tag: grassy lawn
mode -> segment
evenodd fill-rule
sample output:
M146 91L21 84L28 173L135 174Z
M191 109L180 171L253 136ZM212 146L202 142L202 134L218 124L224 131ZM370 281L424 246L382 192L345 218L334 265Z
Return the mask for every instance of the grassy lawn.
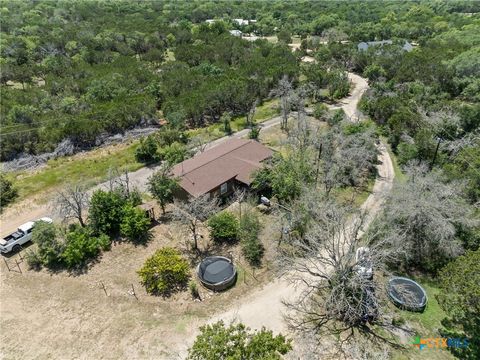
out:
M422 338L434 338L441 337L439 330L442 328L441 321L446 315L439 305L435 297L440 291L436 283L430 279L423 277L414 278L426 291L428 299L427 307L423 313L418 313L401 310L390 303L389 310L393 311L397 317L405 320L405 324L410 327L415 331L416 335ZM421 351L415 347L410 345L413 340L414 336L412 336L411 342L405 345L406 349L400 350L393 352L393 359L401 360L414 359L454 359L453 355L446 349L427 348Z
M92 186L101 182L107 179L110 168L116 168L124 170L133 171L140 168L144 165L137 162L134 155L138 142L127 145L118 145L94 150L85 154L77 154L73 156L60 158L48 161L46 167L36 172L17 172L10 175L15 180L15 185L19 190L19 200L23 199L41 192L46 192L67 183L77 183Z

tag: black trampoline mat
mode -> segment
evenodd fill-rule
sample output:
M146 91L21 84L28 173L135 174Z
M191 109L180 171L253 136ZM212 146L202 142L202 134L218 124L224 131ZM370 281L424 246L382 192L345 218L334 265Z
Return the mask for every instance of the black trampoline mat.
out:
M413 303L411 302L422 303L424 300L424 294L421 288L414 283L401 279L395 279L390 286L390 290L392 295L399 300L405 303Z
M222 260L218 260L206 266L203 276L204 280L212 283L216 283L221 282L229 278L233 275L233 266L229 262Z

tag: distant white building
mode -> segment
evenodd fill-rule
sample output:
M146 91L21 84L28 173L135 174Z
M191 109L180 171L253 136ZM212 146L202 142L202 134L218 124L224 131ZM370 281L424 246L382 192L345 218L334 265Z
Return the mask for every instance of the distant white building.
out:
M241 37L242 36L242 32L240 30L236 30L236 29L234 30L230 30L230 34L237 37Z
M360 42L357 46L358 51L364 51L368 50L369 47L381 47L384 45L390 45L394 44L392 40L384 40L380 41ZM404 44L402 47L403 50L409 52L413 50L413 46L407 41L406 40Z
M215 19L208 19L204 21L206 22L206 23L210 25L214 24L216 21Z
M246 19L237 18L239 19L233 19L232 21L240 26L244 26L245 24L245 26L249 24L249 20L244 20Z

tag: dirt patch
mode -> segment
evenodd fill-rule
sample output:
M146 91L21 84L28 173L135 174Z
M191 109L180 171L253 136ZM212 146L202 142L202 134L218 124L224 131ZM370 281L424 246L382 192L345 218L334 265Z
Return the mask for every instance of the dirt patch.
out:
M256 271L254 279L244 261L240 261L240 250L239 245L215 251L230 252L241 269L236 286L226 292L214 293L199 286L202 301L194 301L187 289L167 299L148 295L139 281L137 271L154 251L163 246L174 246L186 253L184 231L177 224L160 224L153 229L153 239L145 246L136 246L130 243L119 243L106 252L81 275L74 275L64 272L53 274L43 270L39 272L27 271L26 263L19 264L24 274L8 271L3 261L0 266L1 295L0 324L4 337L0 346L0 353L6 359L45 359L49 358L108 359L177 359L179 349L186 352L185 339L193 336L201 324L214 312L225 310L230 303L239 302L244 295L270 279L266 269ZM208 235L204 229L203 248L208 240ZM18 255L7 259L11 265ZM192 279L196 279L194 275L194 262L192 262ZM131 293L133 284L135 296ZM103 289L104 284L107 294Z

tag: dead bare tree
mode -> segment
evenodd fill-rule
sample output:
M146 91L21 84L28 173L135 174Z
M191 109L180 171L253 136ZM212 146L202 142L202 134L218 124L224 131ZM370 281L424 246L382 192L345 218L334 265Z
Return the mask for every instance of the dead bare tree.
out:
M258 104L258 99L256 99L252 104L248 113L246 117L246 121L247 127L249 127L253 125L257 106Z
M378 154L379 153L376 144L376 136L372 130L351 134L345 134L342 129L342 126L348 123L342 123L337 126L333 126L331 130L319 137L322 147L320 166L321 170L321 176L316 177L324 184L324 189L327 195L336 187L347 186L352 186L355 188L359 188L365 185L368 178L375 174Z
M182 201L178 200L174 201L174 208L172 216L174 220L178 221L183 224L186 225L191 232L193 237L193 248L198 251L198 231L203 222L216 212L219 210L219 202L217 198L210 198L209 194L197 197L191 197L187 200Z
M443 183L442 174L436 171L428 172L428 166L420 164L421 165L412 165L406 168L409 178L406 182L397 184L387 196L382 216L373 225L380 228L383 233L393 237L398 230L405 239L406 258L397 260L428 268L434 268L442 265L445 259L457 256L463 252L463 244L459 237L459 228L463 231L475 228L480 223L474 214L476 210L466 202L463 193L463 182L455 182Z
M84 217L89 204L89 195L85 187L80 185L73 185L67 187L64 189L59 191L54 202L54 208L57 213L65 220L73 218L78 220L80 225L84 228L86 225Z
M209 140L207 136L206 136L199 135L194 137L189 141L188 146L189 150L192 154L204 152L208 146L209 142Z
M129 175L128 170L120 170L115 167L111 167L108 171L108 175L109 191L122 191L127 198L130 194L131 190Z
M348 329L363 329L368 322L376 320L380 315L380 295L384 287L379 285L366 269L383 270L385 262L399 251L399 237L377 239L374 243L370 234L364 234L363 230L366 214L346 206L342 206L330 199L323 200L313 193L308 191L302 200L306 203L302 210L308 215L308 229L303 237L291 237L279 247L279 260L282 269L294 283L300 283L301 294L295 301L287 303L287 321L294 330L336 333L341 333ZM359 247L369 247L368 256L356 257Z
M289 80L287 75L284 75L278 84L277 88L272 91L272 94L279 97L280 101L280 107L282 120L281 127L283 130L287 130L288 117L290 113L291 109L291 100L293 88L292 82Z

